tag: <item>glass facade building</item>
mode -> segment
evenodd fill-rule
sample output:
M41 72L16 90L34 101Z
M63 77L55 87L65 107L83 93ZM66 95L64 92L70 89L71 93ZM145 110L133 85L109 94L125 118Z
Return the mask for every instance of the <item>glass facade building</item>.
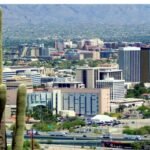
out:
M125 48L120 48L119 53L119 68L123 70L123 79L127 82L140 82L140 48L138 47L123 47Z
M53 114L57 114L61 111L59 110L73 110L78 115L92 116L97 114L106 112L110 112L110 91L108 88L102 89L75 89L68 88L64 89L52 89L48 91L39 91L31 93L28 93L27 98L27 108L32 110L33 107L38 106L48 106L49 109L53 110Z
M62 97L63 101L63 110L73 110L75 111L77 115L96 115L99 111L99 99L98 94L86 93L63 93Z

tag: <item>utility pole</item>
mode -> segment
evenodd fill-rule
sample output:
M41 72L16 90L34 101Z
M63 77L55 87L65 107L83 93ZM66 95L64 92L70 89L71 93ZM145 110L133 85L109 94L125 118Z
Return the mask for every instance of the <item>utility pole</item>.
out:
M34 146L33 135L33 129L32 127L31 139L31 150L34 150Z

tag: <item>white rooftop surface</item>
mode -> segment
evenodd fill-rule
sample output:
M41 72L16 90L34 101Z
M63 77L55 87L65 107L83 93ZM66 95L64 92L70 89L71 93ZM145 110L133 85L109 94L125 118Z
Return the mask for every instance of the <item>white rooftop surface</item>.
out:
M135 51L133 50L137 51L140 51L141 50L140 47L132 47L129 46L120 48L121 50L130 51Z
M3 68L3 72L14 72L12 69L8 68Z
M106 78L102 80L96 80L96 82L125 82L125 80L117 80L113 78Z
M120 100L120 102L129 102L140 101L144 101L144 99L136 98L125 98L124 100Z
M111 117L106 115L97 115L93 117L92 120L95 121L104 122L109 121L113 121L115 119Z

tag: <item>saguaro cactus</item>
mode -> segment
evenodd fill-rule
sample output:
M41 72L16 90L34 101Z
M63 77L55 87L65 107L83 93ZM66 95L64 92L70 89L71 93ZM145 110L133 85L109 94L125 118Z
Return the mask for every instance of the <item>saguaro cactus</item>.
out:
M0 104L1 102L0 106L1 110L0 108L0 124L1 122L0 129L0 148L1 150L6 149L7 149L6 139L4 138L6 138L5 133L5 123L4 112L6 100L6 87L4 85L1 85L0 98L1 98L0 101L1 101ZM2 11L0 8L0 85L1 83L2 84L2 80L3 74L2 76L3 70L3 60L2 45Z
M2 120L3 114L5 108L6 100L6 86L3 84L1 84L0 87L0 122Z
M3 69L2 65L3 66L2 62L3 64L3 59L2 46L2 12L0 9L0 85L2 82L2 72L3 74L2 67Z
M24 135L25 120L25 116L26 102L26 86L23 84L21 84L18 89L17 96L17 100L16 105L17 103L16 108L17 106L16 115L16 128L14 132L14 134L12 146L12 150L21 150L23 149Z
M0 87L0 150L5 150L7 146L5 139L5 124L3 114L4 116L4 112L6 101L6 90L7 92L6 87L4 84L1 84Z

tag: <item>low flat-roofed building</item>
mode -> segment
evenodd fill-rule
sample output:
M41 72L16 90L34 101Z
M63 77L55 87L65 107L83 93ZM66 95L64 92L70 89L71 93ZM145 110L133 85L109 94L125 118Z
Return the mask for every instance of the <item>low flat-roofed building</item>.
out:
M76 115L75 111L71 110L62 110L59 112L60 116L65 117L75 117Z
M12 78L10 77L16 76L16 72L13 70L7 67L4 67L3 72L3 83L5 83L7 79Z
M128 110L129 109L133 108L134 109L138 109L136 108L146 104L145 102L148 102L143 99L135 98L124 98L123 100L111 101L111 105L110 103L111 107L111 112L116 112L117 109L121 106L123 106L123 108Z
M17 87L21 84L25 84L27 88L28 89L32 89L33 87L32 79L30 78L28 78L24 76L14 76L11 78L6 80L6 83L7 89L12 89L19 88Z
M16 115L16 105L6 105L5 108L5 121L7 122L12 116Z
M83 51L79 51L79 59L81 60L86 59L99 60L100 58L100 52L98 51L87 51L81 50Z
M17 90L19 89L16 88L14 89L7 89L7 98L5 110L5 117L6 121L10 119L12 116L16 114L16 108L17 94ZM32 93L33 92L32 89L27 89L27 93Z
M95 89L89 89L69 88L60 88L62 89L49 88L48 91L44 90L39 90L34 92L27 95L27 108L32 110L33 107L38 106L47 106L50 108L49 109L53 110L53 114L60 114L58 113L62 110L71 110L75 111L76 115L92 116L98 114L102 114L105 112L110 112L110 90L109 88Z
M73 81L61 82L56 81L54 82L53 83L53 87L56 88L84 88L84 84L82 84L82 83L77 81Z
M144 104L145 100L144 99L134 98L124 98L123 100L113 101L111 103L120 105L124 105L128 107L129 106L142 106Z
M40 89L35 91L31 93L28 93L27 96L27 108L28 110L32 110L34 108L32 107L40 106L47 107L53 111L53 114L59 114L59 111L62 110L62 105L61 94L61 90L59 89L54 89L50 91L49 91Z
M65 110L74 110L78 116L79 115L92 116L98 114L102 114L105 112L110 112L110 89L108 88L103 88L101 89L61 89L62 91L62 109Z

